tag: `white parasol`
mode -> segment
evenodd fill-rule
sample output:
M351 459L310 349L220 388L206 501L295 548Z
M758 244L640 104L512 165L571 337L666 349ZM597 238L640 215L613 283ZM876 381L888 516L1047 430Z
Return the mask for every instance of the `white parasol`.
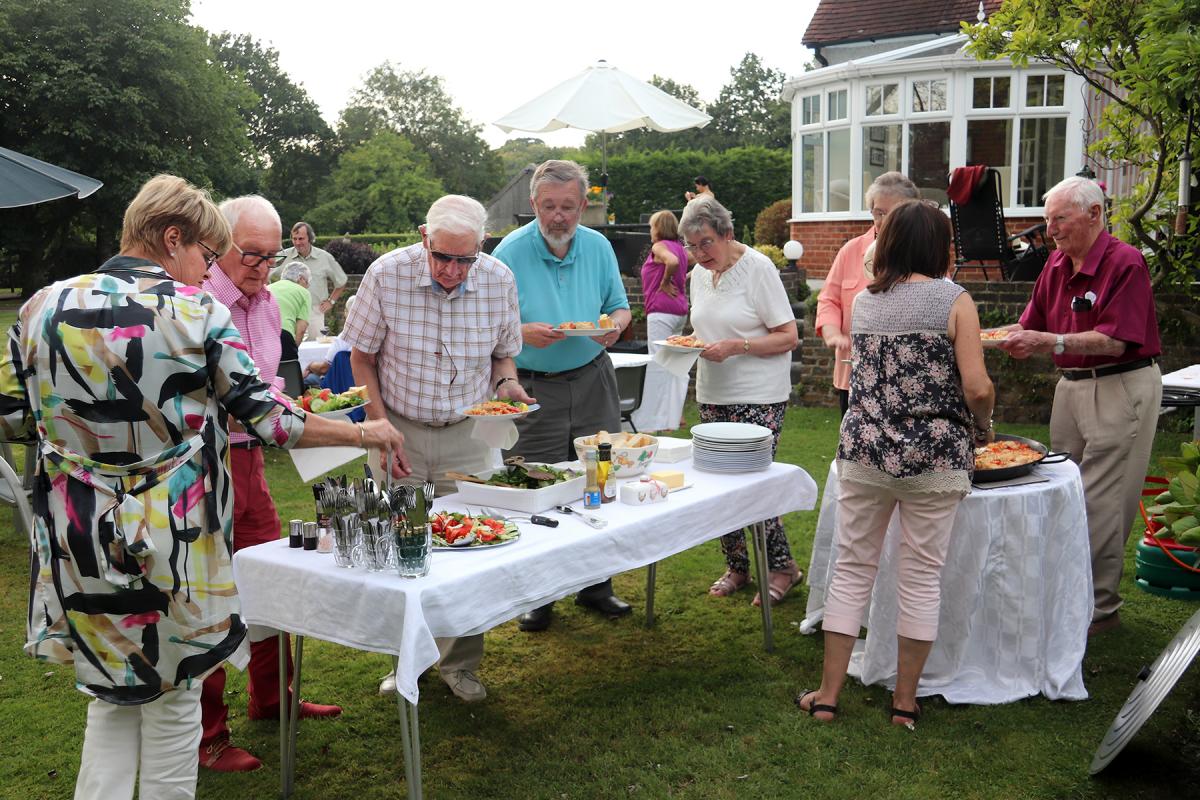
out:
M601 59L598 63L509 113L494 123L507 133L513 131L546 132L568 127L602 133L602 181L607 179L606 154L606 135L645 127L660 132L673 132L706 125L711 117L652 85L629 75Z

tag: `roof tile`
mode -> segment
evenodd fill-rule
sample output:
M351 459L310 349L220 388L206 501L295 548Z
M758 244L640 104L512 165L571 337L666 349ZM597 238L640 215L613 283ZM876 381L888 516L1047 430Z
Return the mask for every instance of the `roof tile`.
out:
M810 47L857 41L867 41L923 33L957 33L961 21L975 21L980 0L909 0L901 4L893 0L821 0L802 38L802 43ZM983 0L985 13L990 14L999 8L1002 0Z

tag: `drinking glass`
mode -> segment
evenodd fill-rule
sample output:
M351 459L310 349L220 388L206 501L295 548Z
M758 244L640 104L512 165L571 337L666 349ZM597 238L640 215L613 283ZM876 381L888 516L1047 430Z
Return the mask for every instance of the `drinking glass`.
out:
M350 523L339 519L333 529L334 541L334 560L336 567L351 568L355 566L354 559L354 551L359 539L359 525Z
M395 561L399 575L403 578L417 578L425 576L429 570L432 550L431 525L427 524L415 526L406 521L393 526L393 531L395 542Z

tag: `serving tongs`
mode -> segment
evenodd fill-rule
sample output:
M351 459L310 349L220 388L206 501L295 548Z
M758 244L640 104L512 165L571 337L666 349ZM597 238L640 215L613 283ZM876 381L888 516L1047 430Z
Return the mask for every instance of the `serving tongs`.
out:
M555 474L540 468L526 464L523 456L513 456L504 460L504 465L512 467L517 467L524 470L527 476L535 480L546 480L553 481L558 478Z
M595 529L601 529L607 526L609 521L577 510L568 505L555 505L554 510L562 514L576 516L586 524Z

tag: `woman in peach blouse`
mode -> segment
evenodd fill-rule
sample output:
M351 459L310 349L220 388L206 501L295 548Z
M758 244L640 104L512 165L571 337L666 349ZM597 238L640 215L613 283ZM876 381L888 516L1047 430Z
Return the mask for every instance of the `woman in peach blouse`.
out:
M920 198L920 192L913 182L900 172L888 172L878 177L867 190L866 201L873 217L873 226L865 233L845 243L835 258L819 295L815 327L827 346L834 351L833 385L838 395L841 412L845 413L848 406L850 367L849 361L850 347L849 332L853 300L867 285L869 278L864 267L864 259L872 245L884 218L894 207L907 200Z

